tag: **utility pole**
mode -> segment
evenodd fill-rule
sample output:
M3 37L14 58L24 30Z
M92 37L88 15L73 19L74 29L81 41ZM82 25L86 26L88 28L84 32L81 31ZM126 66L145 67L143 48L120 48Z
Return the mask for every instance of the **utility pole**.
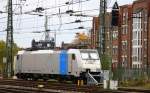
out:
M100 7L99 20L100 24L99 29L99 34L98 45L99 45L98 48L100 49L98 49L100 56L103 55L104 55L105 51L105 19L107 4L107 0L100 0Z
M49 33L50 30L48 28L48 16L46 14L45 19L45 41L49 41L50 40Z
M8 0L8 11L7 26L7 30L6 45L6 62L5 71L5 75L8 79L9 78L13 75L13 17L12 4L12 0Z

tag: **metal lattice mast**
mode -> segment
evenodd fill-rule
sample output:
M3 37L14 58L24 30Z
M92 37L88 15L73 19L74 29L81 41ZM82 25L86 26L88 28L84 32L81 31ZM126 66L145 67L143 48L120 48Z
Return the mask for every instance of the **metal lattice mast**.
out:
M8 78L12 76L13 74L13 17L12 4L12 0L8 0L8 13L7 26L7 30L6 45L6 63L5 72L7 78L8 76Z
M99 28L100 26L99 33L99 40L98 38L99 42L99 46L97 47L99 47L98 51L99 49L99 54L102 55L105 53L105 18L106 10L107 2L106 1L108 0L100 0L100 13L99 16L100 24Z

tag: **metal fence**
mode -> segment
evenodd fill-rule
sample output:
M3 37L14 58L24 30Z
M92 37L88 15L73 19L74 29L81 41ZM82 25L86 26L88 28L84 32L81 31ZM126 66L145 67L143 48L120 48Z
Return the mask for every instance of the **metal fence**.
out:
M112 71L112 79L117 80L129 80L142 79L146 79L150 78L150 68L146 69L147 68L138 68L134 69L136 68L132 69L120 68L121 69L116 69Z

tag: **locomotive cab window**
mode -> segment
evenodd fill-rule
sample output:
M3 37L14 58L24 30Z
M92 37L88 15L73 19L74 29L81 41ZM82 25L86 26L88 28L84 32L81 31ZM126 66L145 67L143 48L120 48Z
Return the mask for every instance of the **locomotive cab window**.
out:
M81 52L81 56L83 60L98 60L99 58L98 53L95 51L79 51Z
M91 59L95 59L95 60L99 59L98 55L96 54L98 53L90 53L90 57Z
M89 59L89 54L87 53L81 53L82 60L83 59Z
M75 60L76 59L75 54L72 54L72 60Z
M17 55L16 59L19 60L19 55Z

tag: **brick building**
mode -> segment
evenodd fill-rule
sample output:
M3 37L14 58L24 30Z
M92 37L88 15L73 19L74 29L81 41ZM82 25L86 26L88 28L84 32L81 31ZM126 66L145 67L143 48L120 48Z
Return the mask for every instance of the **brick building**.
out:
M111 31L112 29L112 44L111 42L112 46L111 45L112 48L112 68L114 69L118 67L119 57L119 36L118 38L119 31L117 30L119 30L118 26L113 26L115 27L112 27Z
M93 48L97 48L98 46L99 31L99 29L100 22L99 21L99 17L93 17L93 20L91 32L91 45ZM106 40L105 46L106 44L106 52L109 50L110 53L110 26L111 28L110 24L111 26L110 20L111 22L111 13L106 13L106 20L105 18L106 24L105 22L106 26L105 28L107 29L105 31L107 32L105 33L106 35L105 39L106 38L105 42Z
M111 54L112 52L112 68L118 68L118 63L121 67L128 68L145 68L149 67L150 63L150 0L135 0L132 5L126 5L120 6L120 10L119 15L120 13L119 21L120 19L119 26L110 27L111 20L111 16L110 13L106 15L106 23L105 27L107 28L106 31L105 36L106 34L106 40L105 44L106 44L105 50L106 48L106 53ZM98 39L99 33L98 35L99 23L99 18L97 17L98 18L93 18L93 28L91 32L91 43L94 48L97 48L98 46ZM112 38L112 42L110 41Z
M150 20L150 16L149 18L150 10L150 0L138 0L134 2L132 6L133 10L131 11L133 11L132 20L132 67L135 68L146 68L150 62L150 22L149 24Z
M119 52L118 52L119 54L120 66L124 68L131 68L132 66L131 57L131 55L132 57L131 52L132 54L131 49L132 51L131 46L131 42L132 28L131 29L132 25L132 5L122 5L124 6L120 6L120 23L119 28L120 26L119 42Z
M93 20L91 32L91 47L93 48L97 48L98 47L98 43L99 33L99 26L100 22L99 21L99 17L93 17Z
M120 6L120 32L118 38L119 36L119 53L118 51L119 57L118 62L120 62L121 66L121 67L134 68L146 68L149 66L150 62L150 25L149 26L150 18L149 16L150 12L150 0L136 0L138 1L134 1L132 5L126 5Z
M126 68L146 68L149 66L150 62L150 24L149 25L150 19L149 15L150 13L150 0L136 0L138 1L134 1L132 5L126 5L120 6L120 22L119 26L112 29L113 33L112 38L113 36L112 43L112 64L113 68L117 68L119 63L121 67Z

